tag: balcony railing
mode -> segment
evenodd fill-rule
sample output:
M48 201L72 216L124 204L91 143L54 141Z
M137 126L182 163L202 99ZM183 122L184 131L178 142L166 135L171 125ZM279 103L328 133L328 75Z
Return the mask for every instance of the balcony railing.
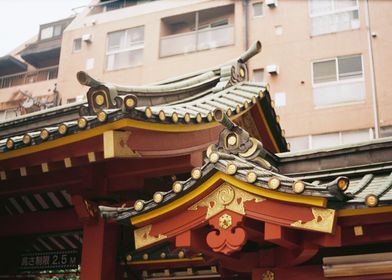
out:
M58 74L58 66L54 67L53 67L42 69L35 71L27 72L19 74L4 76L0 77L0 88L6 88L32 83L49 80L54 79L56 79Z
M219 26L221 27L204 29L202 30L190 32L167 36L161 38L160 47L160 57L164 57L198 51L226 46L234 44L234 26L232 25Z

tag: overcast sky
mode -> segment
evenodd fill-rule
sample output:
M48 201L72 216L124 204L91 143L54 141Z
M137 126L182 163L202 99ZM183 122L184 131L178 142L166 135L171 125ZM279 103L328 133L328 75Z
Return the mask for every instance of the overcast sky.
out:
M89 4L91 0L0 0L0 57L5 55L38 33L40 24L42 24L68 17L73 14L72 8L83 6Z

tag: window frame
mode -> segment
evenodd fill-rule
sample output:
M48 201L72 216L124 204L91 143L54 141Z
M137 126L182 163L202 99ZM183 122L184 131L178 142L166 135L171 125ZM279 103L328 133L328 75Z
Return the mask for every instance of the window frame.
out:
M138 67L144 64L142 63L134 65L129 65L121 67L115 68L108 68L108 56L126 52L140 50L144 50L145 42L145 25L138 25L140 26L136 26L124 29L119 30L111 31L106 34L106 39L105 60L105 71L114 71L129 68ZM126 42L126 39L128 35L127 31L132 29L141 28L139 27L143 27L143 41L138 41L137 43L133 43L131 46L117 50L109 50L109 35L113 33L122 32L124 33L126 37L125 36L124 42ZM139 43L142 42L142 44ZM143 58L144 60L144 55Z
M311 62L311 74L312 88L316 88L321 87L333 85L348 83L358 81L365 81L364 76L365 76L363 64L363 55L361 54L354 54L350 55L338 56L331 58L318 60ZM357 77L344 79L340 79L339 76L340 72L339 71L338 59L341 58L349 57L353 57L355 56L360 56L361 59L361 63L362 73L361 77ZM335 61L336 77L336 81L332 81L316 83L314 81L314 64L317 63L322 62L331 61L333 60Z
M266 83L265 67L264 69L264 67L262 68L256 68L252 70L252 80L253 82L262 83ZM263 78L262 81L256 81L255 78L255 72L259 72L258 71L263 73L262 78Z
M252 3L252 18L259 18L264 17L264 1L262 1L258 2ZM256 5L260 4L261 4L262 10L262 11L261 15L255 15L254 10L255 12L254 6Z
M47 40L51 40L49 39L60 37L62 35L64 27L63 24L53 24L44 27L40 29L39 35L39 39L40 41ZM42 31L50 28L51 28L51 36L44 38L42 38ZM56 28L59 28L60 32L59 34L55 35L55 32Z
M72 46L72 53L77 53L81 51L82 49L82 38L81 37L73 39ZM78 40L80 40L80 47L79 49L75 49L75 42Z
M359 11L359 0L354 0L356 1L356 5L352 7L343 8L336 10L335 7L335 2L340 1L338 0L321 0L324 1L330 1L332 4L332 11L322 12L312 14L311 7L311 2L314 1L318 1L316 0L308 0L308 14L310 19L309 32L310 36L312 37L325 35L334 33L341 32L358 29L360 28L360 23L358 27L339 31L332 31L324 33L318 34L312 34L312 22L313 18L321 17L324 16L328 16L342 13L347 12L357 11L358 13L358 20L360 21L359 16L360 18Z

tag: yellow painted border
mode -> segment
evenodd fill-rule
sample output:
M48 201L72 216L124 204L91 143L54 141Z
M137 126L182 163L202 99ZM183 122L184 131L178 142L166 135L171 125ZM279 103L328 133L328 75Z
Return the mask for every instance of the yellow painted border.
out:
M224 181L236 187L248 192L264 197L287 202L303 204L320 207L326 207L327 201L325 198L284 193L277 191L270 190L254 186L250 184L237 179L220 171L218 171L206 181L195 189L187 194L177 199L170 203L146 213L131 218L131 223L135 225L150 220L180 207L197 197L210 188L218 181Z
M202 130L212 128L220 125L221 124L215 121L209 123L193 124L169 124L155 123L130 119L121 119L110 123L104 124L94 128L82 131L72 135L66 135L60 138L41 143L37 145L24 147L16 150L8 151L4 153L0 153L0 160L8 159L26 155L69 144L90 138L103 134L105 131L119 129L127 127L131 127L148 130L166 132L189 132ZM238 114L236 114L230 119L235 119L239 117L250 110L254 106L252 106Z
M32 146L29 146L15 150L8 151L0 154L0 160L8 159L38 152L72 143L94 137L103 134L105 131L119 129L126 127L131 127L155 131L172 132L188 132L201 130L211 128L220 125L219 123L215 122L200 124L193 124L189 125L183 124L163 124L146 122L130 119L122 119L111 123L104 124L94 128L78 132L78 133L70 135L36 145Z
M338 210L337 213L338 217L356 216L363 215L373 214L388 213L392 213L392 206L385 206L383 207L366 208L354 209L346 209Z
M281 152L281 151L278 146L276 142L276 140L272 133L262 109L260 103L257 103L256 108L257 106L257 109L266 128L268 135L270 138L273 144L273 145L277 152Z
M199 261L203 261L205 260L201 257L194 257L196 258L192 258L174 259L165 259L161 260L141 261L133 261L127 262L128 265L132 265L149 264L164 263L168 263L177 262L175 263L182 262L192 262Z

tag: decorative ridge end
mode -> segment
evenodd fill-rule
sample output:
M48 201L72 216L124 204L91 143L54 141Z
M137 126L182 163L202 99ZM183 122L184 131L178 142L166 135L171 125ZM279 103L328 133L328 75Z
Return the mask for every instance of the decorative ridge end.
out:
M213 111L214 119L222 124L226 128L219 134L219 141L217 145L211 146L210 152L218 152L218 154L223 153L235 155L245 160L248 160L264 168L264 169L277 171L277 169L271 165L267 159L268 151L264 149L262 143L258 140L250 136L248 132L241 127L232 122L223 109L218 108Z

